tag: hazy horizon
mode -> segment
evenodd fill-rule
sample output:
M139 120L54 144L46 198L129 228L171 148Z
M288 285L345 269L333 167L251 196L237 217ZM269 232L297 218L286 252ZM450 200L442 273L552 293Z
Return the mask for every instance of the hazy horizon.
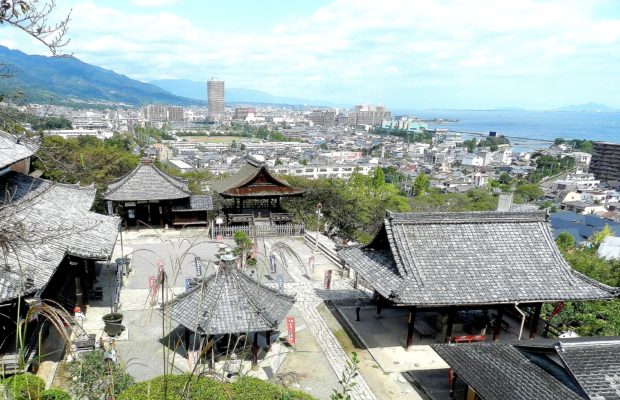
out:
M381 103L393 109L474 109L521 108L535 110L550 110L572 104L599 103L620 110L620 98L614 84L620 64L620 9L613 0L571 1L550 0L546 1L526 0L509 2L440 0L421 3L390 0L382 2L343 0L292 3L284 0L257 2L246 1L207 3L177 0L83 1L71 0L58 5L58 16L73 7L69 33L71 41L64 51L84 61L145 82L164 79L183 79L205 81L214 75L226 81L229 87L253 89L276 95L345 104ZM0 44L31 54L49 55L44 47L18 30L1 27Z

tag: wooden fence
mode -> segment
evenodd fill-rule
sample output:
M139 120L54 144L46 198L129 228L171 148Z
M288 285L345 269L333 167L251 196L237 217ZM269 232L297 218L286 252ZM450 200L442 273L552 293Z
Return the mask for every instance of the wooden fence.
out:
M235 232L240 231L244 232L251 237L266 237L289 236L303 236L305 233L305 228L303 224L283 224L279 225L262 225L240 226L213 226L211 230L211 236L213 240L219 236L224 237L233 237Z

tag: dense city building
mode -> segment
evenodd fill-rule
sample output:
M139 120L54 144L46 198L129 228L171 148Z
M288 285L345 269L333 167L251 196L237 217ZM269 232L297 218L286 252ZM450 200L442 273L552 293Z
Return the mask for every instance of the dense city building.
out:
M353 126L358 125L380 126L383 122L384 119L391 119L391 114L384 106L378 105L358 105L348 114L348 124Z
M590 162L589 171L598 179L605 182L614 181L620 181L620 144L605 142L595 142L594 144L592 157Z
M216 80L216 78L211 78L213 79L207 82L208 100L208 115L209 119L215 119L224 114L224 102L225 90L224 81Z
M334 110L314 110L307 116L308 120L312 121L315 126L323 126L328 127L336 125L336 114Z

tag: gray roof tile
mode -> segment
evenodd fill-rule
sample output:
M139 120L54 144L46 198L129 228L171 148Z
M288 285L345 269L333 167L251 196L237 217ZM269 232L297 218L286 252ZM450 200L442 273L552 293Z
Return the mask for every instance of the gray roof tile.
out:
M188 182L166 174L157 168L153 164L143 162L136 167L133 171L116 181L109 184L107 190L103 196L105 200L120 201L170 200L188 198L191 193L188 187Z
M617 289L611 288L584 276L571 269L561 255L554 242L544 212L528 213L473 212L469 213L425 213L389 214L383 228L373 242L363 248L346 248L339 251L341 258L374 286L379 293L399 304L436 306L466 304L487 304L568 300L579 300L613 298L617 293Z
M261 285L235 267L220 268L218 272L204 279L197 285L185 292L169 303L166 307L173 320L195 332L200 332L204 334L216 334L258 332L277 329L279 322L284 318L291 308L294 302L293 298Z
M28 138L15 136L0 130L0 169L4 168L14 163L32 156L36 152L38 145Z
M11 246L0 248L3 264L0 268L0 302L16 297L22 289L32 292L45 286L66 254L91 259L105 259L111 254L116 240L120 219L89 212L95 197L95 187L82 188L77 185L55 184L49 181L12 172L0 177L0 201L3 205L0 209L0 230L9 237L4 241ZM32 279L32 285L27 288L21 287L27 278Z

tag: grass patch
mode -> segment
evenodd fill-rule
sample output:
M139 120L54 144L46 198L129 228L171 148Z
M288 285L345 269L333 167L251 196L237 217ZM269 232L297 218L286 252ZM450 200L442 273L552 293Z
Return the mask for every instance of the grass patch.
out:
M332 311L327 308L324 303L317 307L317 310L321 316L325 321L332 332L342 347L344 351L348 354L359 349L355 344L355 343L348 333L341 325L339 321L332 315ZM334 312L338 312L336 309Z

